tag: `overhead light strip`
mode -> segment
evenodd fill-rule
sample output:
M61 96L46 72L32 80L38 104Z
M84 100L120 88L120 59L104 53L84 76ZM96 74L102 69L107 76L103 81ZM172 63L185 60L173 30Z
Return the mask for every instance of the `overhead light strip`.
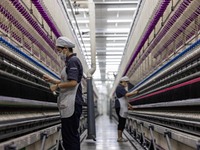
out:
M106 47L106 50L122 50L123 52L124 48L125 47Z
M137 9L135 8L121 8L117 7L115 8L107 8L107 11L135 11Z
M116 33L129 32L131 30L128 28L108 28L102 32L112 32ZM97 31L97 33L98 33L98 32Z
M121 20L117 19L119 20L115 19L117 20L107 20L107 23L123 23L130 22L130 23L134 20L130 19L125 19Z
M78 11L81 12L89 12L89 9L85 8L78 8ZM67 9L68 12L71 12L71 9ZM73 9L74 11L75 13L75 9Z
M130 5L134 6L135 4L135 7L138 3L138 1L133 1L135 2L131 1L122 1L124 2L120 1L122 2L118 1L114 1L110 2L95 2L95 5L113 5L111 6L116 5L129 5L130 7Z
M106 37L106 40L127 40L127 37Z
M77 20L77 23L89 23L89 20ZM73 19L72 23L76 23Z
M120 46L124 47L125 45L125 43L106 43L106 46Z

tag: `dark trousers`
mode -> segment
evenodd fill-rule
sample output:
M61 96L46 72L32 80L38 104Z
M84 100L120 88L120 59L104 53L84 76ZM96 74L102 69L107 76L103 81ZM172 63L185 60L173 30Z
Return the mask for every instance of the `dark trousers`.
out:
M123 131L125 127L126 122L126 118L121 117L119 113L120 111L120 107L116 108L115 108L117 116L118 116L118 130L119 130Z
M78 131L79 125L80 117L82 113L82 105L76 104L75 105L75 109L74 113L71 117L67 118L62 118L61 121L62 130L61 130L62 132L63 146L65 149L66 150L80 150L80 136Z

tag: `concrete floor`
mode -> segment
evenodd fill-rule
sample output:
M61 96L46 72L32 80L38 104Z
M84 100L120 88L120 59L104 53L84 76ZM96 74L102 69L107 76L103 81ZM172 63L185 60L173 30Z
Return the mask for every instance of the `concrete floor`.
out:
M99 116L96 120L96 141L84 139L84 140L81 145L81 150L134 150L133 146L128 142L125 142L121 143L117 142L117 124L113 121L109 119L109 116L103 115L104 116Z

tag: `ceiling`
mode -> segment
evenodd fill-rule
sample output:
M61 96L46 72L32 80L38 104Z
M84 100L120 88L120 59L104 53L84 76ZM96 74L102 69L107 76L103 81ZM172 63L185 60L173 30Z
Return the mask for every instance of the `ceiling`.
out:
M91 2L91 0L85 1L87 0L66 0L68 11L69 16L72 21L72 25L75 27L77 35L85 57L87 63L90 69L91 63L91 40L90 36L91 29L90 23L94 23L96 32L95 33L95 38L96 44L95 42L96 52L96 70L93 76L93 78L96 84L97 88L101 88L102 86L107 84L112 85L114 79L118 72L119 68L124 52L126 44L129 34L137 9L140 0L94 0L95 8L95 18L91 19L88 14L92 13L88 7L88 2ZM74 8L72 13L71 8Z

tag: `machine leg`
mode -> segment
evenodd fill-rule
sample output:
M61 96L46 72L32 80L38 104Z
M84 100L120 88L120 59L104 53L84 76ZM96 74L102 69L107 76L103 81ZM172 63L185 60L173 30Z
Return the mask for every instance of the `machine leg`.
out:
M15 144L13 143L10 144L5 146L4 149L5 150L17 150L17 148Z
M40 134L42 135L41 136L42 142L40 150L44 150L45 144L45 142L47 138L47 134L48 133L44 132Z
M164 133L164 137L166 138L168 147L168 150L172 150L171 141L170 143L171 136L171 132L167 131Z
M156 145L153 133L154 127L155 126L150 125L149 128L151 136L151 141L150 145L149 150L156 150Z

